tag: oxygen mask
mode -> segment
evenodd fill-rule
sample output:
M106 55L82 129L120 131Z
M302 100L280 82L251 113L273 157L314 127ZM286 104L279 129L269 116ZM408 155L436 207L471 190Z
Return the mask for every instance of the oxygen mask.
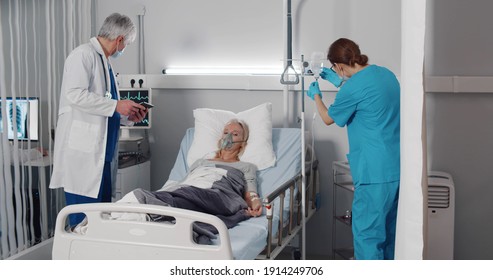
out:
M227 134L221 139L220 148L226 150L230 150L234 143L233 140L233 135L230 133Z
M220 144L220 149L227 150L231 149L233 145L233 144L238 143L247 142L245 141L233 141L233 135L232 133L228 133L221 139Z

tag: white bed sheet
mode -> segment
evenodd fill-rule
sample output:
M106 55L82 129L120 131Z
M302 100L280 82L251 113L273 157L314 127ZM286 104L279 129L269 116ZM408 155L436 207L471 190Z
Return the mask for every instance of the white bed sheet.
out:
M300 129L294 128L273 128L272 135L273 147L277 158L275 166L259 171L257 179L258 191L261 198L265 194L269 194L301 172L301 133ZM254 259L267 246L268 222L265 215L257 218L252 218L239 224L235 227L228 230L230 237L234 259ZM181 143L180 149L174 166L167 182L178 181L185 177L189 168L186 163L187 154L193 139L194 129L189 127ZM279 218L279 201L274 201L273 235L277 235ZM284 203L283 220L287 221L289 208L289 196L287 192Z

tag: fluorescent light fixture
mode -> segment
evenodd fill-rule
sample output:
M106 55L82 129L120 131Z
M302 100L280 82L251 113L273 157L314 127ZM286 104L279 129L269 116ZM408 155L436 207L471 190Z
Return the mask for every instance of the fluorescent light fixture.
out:
M170 67L163 70L163 74L174 75L281 75L283 70L281 67Z

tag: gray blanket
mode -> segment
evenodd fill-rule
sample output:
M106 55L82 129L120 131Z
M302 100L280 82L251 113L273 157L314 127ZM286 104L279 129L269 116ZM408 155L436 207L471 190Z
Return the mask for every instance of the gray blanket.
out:
M217 164L215 168L221 168L227 171L219 180L212 182L212 186L208 189L198 188L194 186L187 185L183 185L171 192L165 191L150 192L145 190L138 189L133 192L140 204L162 205L202 212L214 215L221 219L229 229L233 227L240 222L249 218L249 216L246 211L247 205L244 199L244 192L246 184L243 173L240 170L224 165ZM218 231L213 225L197 222L194 225L194 238L197 243L202 244L212 244L211 239L214 239ZM151 215L151 220L160 221L173 220L169 217L157 216Z

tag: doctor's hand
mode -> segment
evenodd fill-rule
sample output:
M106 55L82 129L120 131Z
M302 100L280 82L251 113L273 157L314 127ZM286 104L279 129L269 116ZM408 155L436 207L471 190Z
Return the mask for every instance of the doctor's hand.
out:
M124 116L128 116L135 115L141 110L146 112L146 108L143 106L133 101L129 100L119 100L117 101L116 112Z
M322 98L322 94L320 90L318 82L317 83L316 81L311 83L309 88L307 92L307 96L311 98L313 100L315 99L315 95L319 95L321 99Z
M129 120L136 123L141 122L145 117L148 112L148 110L146 107L144 110L140 110L136 113L135 114L131 114L128 116L128 120Z

